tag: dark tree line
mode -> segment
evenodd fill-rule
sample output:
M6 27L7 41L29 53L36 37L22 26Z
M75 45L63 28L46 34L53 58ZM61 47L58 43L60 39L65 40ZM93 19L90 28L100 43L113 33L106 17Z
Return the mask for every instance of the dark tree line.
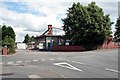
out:
M24 39L23 43L30 44L33 42L35 42L34 36L32 36L30 37L27 33L24 38Z

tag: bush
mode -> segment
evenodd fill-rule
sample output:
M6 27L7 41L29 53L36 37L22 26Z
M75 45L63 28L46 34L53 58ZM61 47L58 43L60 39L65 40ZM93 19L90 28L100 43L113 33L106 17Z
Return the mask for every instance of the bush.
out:
M12 47L8 48L9 50L8 54L12 54L15 53L15 49Z
M3 46L7 46L7 47L9 50L10 55L11 53L15 53L15 49L14 45L15 47L15 43L14 39L13 39L10 37L6 36L4 40L3 41Z
M87 50L96 50L97 49L97 45L95 44L84 44L84 48Z

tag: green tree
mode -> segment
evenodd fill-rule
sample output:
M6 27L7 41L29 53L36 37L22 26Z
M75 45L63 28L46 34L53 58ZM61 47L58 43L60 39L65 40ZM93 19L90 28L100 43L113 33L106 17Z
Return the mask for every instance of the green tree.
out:
M27 34L26 34L24 38L23 44L24 43L29 44L31 40L30 36Z
M7 35L8 31L7 33L7 29L6 25L3 25L2 28L2 39L3 41L5 37L9 35Z
M13 53L15 50L13 49L15 49L14 45L15 47L15 43L14 39L8 36L6 36L3 41L2 43L3 45L8 47L9 51L9 53Z
M13 38L15 42L15 33L12 27L8 26L7 30L8 30L9 33L8 36L11 36L12 40Z
M12 40L13 38L15 42L15 33L12 27L10 26L3 25L2 28L2 40L4 40L6 36L8 36L12 38Z
M114 36L115 36L115 40L118 42L120 42L120 16L117 20L117 22L115 26L117 26L115 28L116 30Z
M10 26L3 25L2 28L2 44L3 46L7 46L9 50L9 53L14 53L15 51L15 47L14 49L15 43L15 33L12 27Z
M30 42L35 42L35 37L33 36L29 37L31 38Z
M63 24L64 24L63 29L65 32L65 38L71 40L71 42L75 45L86 44L84 45L89 44L102 44L104 40L108 38L108 36L109 38L112 32L110 31L111 29L112 22L110 20L109 15L104 15L104 13L101 7L100 9L95 3L96 2L90 2L92 3L87 5L89 6L85 6L81 5L78 1L77 5L76 3L73 3L72 7L67 10L68 14L67 12L67 17L63 19L62 18Z

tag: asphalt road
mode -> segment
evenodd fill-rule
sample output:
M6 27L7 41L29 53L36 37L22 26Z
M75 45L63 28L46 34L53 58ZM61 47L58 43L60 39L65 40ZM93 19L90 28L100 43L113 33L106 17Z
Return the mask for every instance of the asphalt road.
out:
M2 69L1 72L3 78L118 78L118 73L120 73L120 71L118 71L118 49L108 49L106 50L99 50L83 52L40 52L24 50L17 50L17 53L14 55L2 56L2 61L0 62L1 68Z

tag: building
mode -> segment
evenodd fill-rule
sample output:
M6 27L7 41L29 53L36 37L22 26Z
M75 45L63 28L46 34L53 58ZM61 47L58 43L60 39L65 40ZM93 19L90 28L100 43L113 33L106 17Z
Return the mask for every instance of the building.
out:
M60 51L85 51L90 49L85 48L84 45L77 45L79 46L69 44L70 42L70 40L66 40L62 38L64 37L61 35L53 35L52 30L53 26L52 28L52 25L48 25L48 30L45 31L42 35L35 37L35 49L45 50ZM94 49L92 50L97 49L105 49L114 48L118 48L119 47L116 43L112 42L112 37L108 38L110 39L105 40L105 42L104 43L100 45L96 45L93 47L91 47L91 50Z
M47 50L51 50L53 48L51 47L55 45L59 45L63 44L62 35L53 35L52 30L53 29L52 25L48 25L48 30L43 33L42 35L35 37L35 49ZM46 35L46 33L47 33L47 34Z
M16 43L17 45L17 49L26 49L27 47L28 46L24 43Z

